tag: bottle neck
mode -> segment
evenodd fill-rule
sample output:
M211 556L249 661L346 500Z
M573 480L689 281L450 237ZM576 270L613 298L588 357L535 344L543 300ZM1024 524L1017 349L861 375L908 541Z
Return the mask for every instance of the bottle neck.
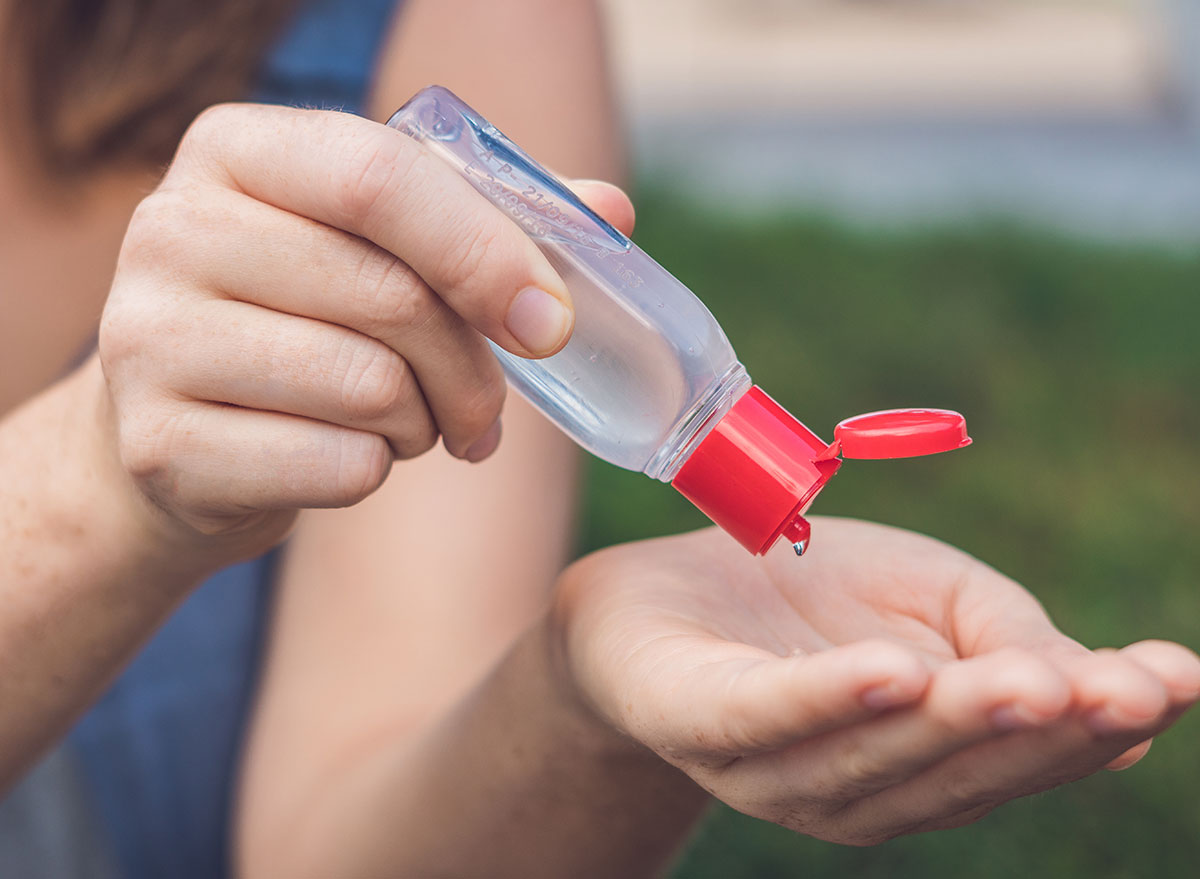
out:
M736 362L726 373L711 384L709 388L679 420L666 439L644 469L645 474L666 483L671 483L680 469L700 443L734 405L752 386L752 382L744 367Z

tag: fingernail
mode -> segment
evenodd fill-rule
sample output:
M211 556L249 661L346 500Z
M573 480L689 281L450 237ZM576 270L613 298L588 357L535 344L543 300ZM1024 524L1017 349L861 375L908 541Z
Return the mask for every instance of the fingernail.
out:
M478 463L492 454L498 446L501 435L501 422L497 419L484 435L475 441L464 453L463 458L472 463Z
M865 690L861 696L862 703L870 709L879 710L895 706L912 700L913 694L903 689L895 681L887 684L876 686Z
M1043 718L1021 704L1009 704L997 707L990 713L990 722L993 728L1004 731L1033 728L1042 725Z
M546 355L558 348L569 331L572 323L572 312L557 298L537 287L529 287L520 291L510 306L505 322L506 328L523 347L533 355Z

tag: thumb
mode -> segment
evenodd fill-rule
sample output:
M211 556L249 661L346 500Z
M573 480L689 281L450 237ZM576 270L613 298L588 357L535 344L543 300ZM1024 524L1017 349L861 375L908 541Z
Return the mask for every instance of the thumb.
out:
M709 759L716 755L737 756L776 749L821 733L857 723L888 709L919 700L929 682L929 672L917 656L902 646L884 640L867 640L806 655L782 657L755 650L759 657L745 655L694 666L673 680L656 695L653 714L664 726L656 736L649 729L632 731L649 744L656 740L671 750Z

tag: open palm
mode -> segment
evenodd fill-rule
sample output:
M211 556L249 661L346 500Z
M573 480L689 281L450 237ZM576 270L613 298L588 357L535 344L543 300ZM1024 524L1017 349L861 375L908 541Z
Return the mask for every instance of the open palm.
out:
M851 520L822 520L817 543L801 561L785 549L754 559L715 529L609 549L581 561L566 574L556 603L569 663L585 698L604 718L682 769L712 794L745 812L830 841L869 845L903 833L960 825L977 819L1002 802L1090 774L1103 767L1122 768L1141 758L1153 737L1200 697L1200 660L1180 645L1148 641L1117 651L1091 652L1056 630L1032 596L1017 584L964 553L919 535Z

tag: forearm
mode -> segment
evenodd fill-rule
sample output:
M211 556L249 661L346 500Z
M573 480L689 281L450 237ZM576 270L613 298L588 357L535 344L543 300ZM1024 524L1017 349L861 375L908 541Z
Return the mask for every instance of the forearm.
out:
M530 631L487 678L448 715L414 735L378 735L330 766L320 802L310 803L304 821L292 826L287 845L272 847L270 861L245 861L244 876L349 877L478 877L536 879L654 876L662 869L704 807L707 796L685 776L643 748L600 725L575 699L556 667L545 624Z
M119 462L100 426L107 423L106 396L98 365L95 361L0 421L0 632L0 705L7 706L0 718L0 786L7 786L61 733L200 576L200 559L182 557L158 537L152 512L141 507L133 486L119 477Z

